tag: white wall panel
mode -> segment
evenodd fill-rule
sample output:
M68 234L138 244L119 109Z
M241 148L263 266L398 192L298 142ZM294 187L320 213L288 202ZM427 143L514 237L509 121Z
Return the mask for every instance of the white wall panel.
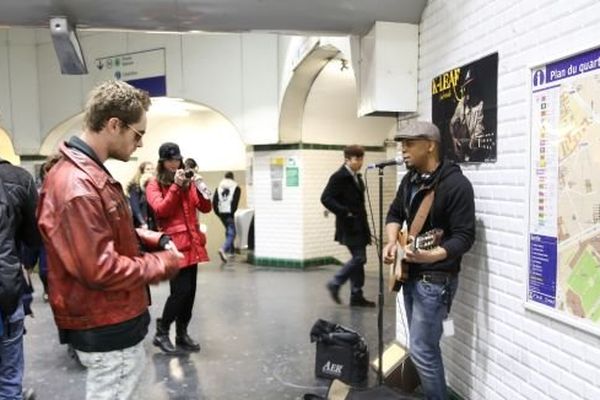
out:
M36 49L35 40L35 31L26 29L11 29L9 35L8 59L10 75L10 99L12 107L12 136L15 149L18 154L35 154L39 148L40 134L40 128Z
M524 238L529 197L527 188L529 147L528 100L528 67L600 45L600 4L596 1L535 1L516 0L497 2L470 0L461 2L460 6L443 0L431 0L424 11L420 28L419 89L419 112L424 119L431 119L431 79L443 72L497 51L499 55L498 78L498 161L492 164L466 165L462 168L473 184L476 196L477 240L473 248L464 258L460 285L453 308L456 330L455 336L443 340L446 373L450 386L466 399L599 399L597 375L600 369L599 338L525 310L522 301L525 292L527 264L527 248Z

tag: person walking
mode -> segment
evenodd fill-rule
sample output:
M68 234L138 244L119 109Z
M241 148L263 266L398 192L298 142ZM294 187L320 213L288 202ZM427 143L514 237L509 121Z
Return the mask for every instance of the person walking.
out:
M223 262L227 262L234 254L234 242L236 234L234 215L237 210L241 194L241 190L234 178L234 173L230 171L225 173L224 179L221 180L213 196L213 209L225 227L225 240L219 251L219 255Z
M366 253L366 247L371 241L365 205L365 186L360 173L363 164L364 148L358 145L345 146L344 153L344 163L330 178L321 196L321 203L336 216L335 240L348 248L351 257L326 285L331 297L336 303L340 304L339 289L346 281L350 280L351 284L350 306L357 307L375 307L375 303L366 299L363 295L363 289L365 278L364 266L367 260Z

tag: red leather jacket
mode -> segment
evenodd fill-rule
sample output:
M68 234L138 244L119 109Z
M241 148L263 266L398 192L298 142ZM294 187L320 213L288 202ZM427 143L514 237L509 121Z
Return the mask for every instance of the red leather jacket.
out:
M201 262L208 262L209 258L205 249L206 239L205 235L199 230L196 210L206 213L210 212L212 208L211 201L200 195L194 186L183 188L174 183L167 187L162 187L155 178L148 182L146 189L146 197L149 205L154 213L159 230L169 235L172 239L178 250L184 254L184 259L180 259L179 266L183 268Z
M50 171L46 178L41 192L37 210L38 223L47 252L49 292L49 298L57 326L62 329L81 330L120 323L135 318L146 311L149 301L146 285L168 278L175 272L178 259L170 252L142 253L132 222L132 216L121 186L100 165L83 153L62 144L60 151L64 157Z

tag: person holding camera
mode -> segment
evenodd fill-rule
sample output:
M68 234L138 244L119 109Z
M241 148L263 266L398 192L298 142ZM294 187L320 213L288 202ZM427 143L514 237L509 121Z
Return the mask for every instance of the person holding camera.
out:
M206 214L212 210L210 198L201 192L199 182L202 178L193 170L184 168L179 145L168 142L160 145L157 176L148 183L146 190L147 201L155 216L159 230L170 236L178 249L183 253L184 257L179 263L180 270L177 276L170 280L170 294L165 304L162 317L157 319L157 328L153 343L165 353L172 354L178 352L169 337L170 326L174 321L176 325L176 346L185 351L200 351L200 345L188 335L187 328L191 319L197 283L197 267L199 262L208 262L209 258L205 247L207 237L198 229L199 223L196 210Z

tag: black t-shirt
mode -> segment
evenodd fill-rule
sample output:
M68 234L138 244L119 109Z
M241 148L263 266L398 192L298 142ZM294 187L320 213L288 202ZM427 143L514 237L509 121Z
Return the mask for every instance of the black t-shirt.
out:
M60 344L71 344L75 349L86 352L105 352L119 350L133 346L143 340L147 334L150 321L150 316L147 310L143 314L130 320L116 324L84 330L75 330L59 329Z

